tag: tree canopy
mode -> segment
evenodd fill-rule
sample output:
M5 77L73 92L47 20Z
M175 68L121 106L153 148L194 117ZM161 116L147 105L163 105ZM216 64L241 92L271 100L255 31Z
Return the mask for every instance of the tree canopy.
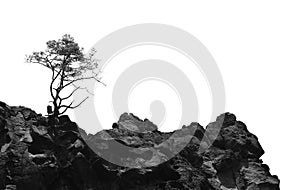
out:
M103 84L99 76L100 70L98 67L99 60L95 58L96 49L92 49L86 56L84 53L84 49L78 45L73 38L68 34L64 34L61 39L55 40L51 40L46 43L47 47L44 51L40 51L34 52L26 57L27 62L31 63L35 63L43 66L49 69L52 73L51 81L50 86L50 92L52 99L51 101L53 105L53 115L58 116L65 113L68 109L72 109L76 108L82 104L88 97L88 96L79 102L75 103L74 100L66 104L67 100L71 98L74 93L78 90L86 89L86 87L78 85L78 81L89 80L94 80L98 82ZM70 87L73 87L73 90L69 90Z

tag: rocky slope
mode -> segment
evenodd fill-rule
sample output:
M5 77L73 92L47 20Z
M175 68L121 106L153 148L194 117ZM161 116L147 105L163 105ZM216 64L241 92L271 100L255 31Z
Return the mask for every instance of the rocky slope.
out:
M9 106L0 101L0 189L57 190L93 190L109 189L116 190L139 189L150 190L168 189L229 190L279 190L279 180L276 176L272 176L269 171L269 167L260 159L264 152L258 141L257 137L249 132L245 124L237 120L233 114L227 113L220 115L215 122L209 124L205 129L197 123L193 123L173 132L165 133L158 131L157 126L148 120L141 120L133 115L125 113L120 118L118 122L113 124L112 129L103 131L93 135L88 135L66 116L61 116L58 121L44 117L28 108Z

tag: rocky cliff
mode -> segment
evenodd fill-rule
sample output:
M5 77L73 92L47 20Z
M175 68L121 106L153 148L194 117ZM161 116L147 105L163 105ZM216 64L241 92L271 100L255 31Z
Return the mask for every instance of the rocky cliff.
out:
M66 116L61 116L57 121L43 116L26 107L19 107L9 106L0 101L0 189L57 190L99 190L156 189L189 190L187 189L210 190L279 190L279 180L276 176L272 176L269 171L269 167L260 159L264 152L258 141L257 137L249 132L245 124L237 120L233 114L227 113L220 115L215 122L209 124L205 129L197 123L193 123L173 132L165 133L159 131L154 123L148 120L141 120L134 115L125 113L120 118L118 122L112 125L112 129L101 131L94 135L88 135Z

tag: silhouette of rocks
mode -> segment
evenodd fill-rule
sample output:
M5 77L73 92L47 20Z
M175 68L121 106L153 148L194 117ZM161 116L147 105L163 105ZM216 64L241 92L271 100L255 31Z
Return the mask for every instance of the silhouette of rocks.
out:
M111 189L116 190L138 189L153 190L165 189L232 190L279 190L279 178L270 174L269 168L260 158L264 152L258 141L257 137L249 132L245 124L237 120L233 114L227 113L220 115L215 122L210 123L205 129L197 123L193 123L173 132L164 133L159 131L156 125L147 119L141 120L132 114L126 113L122 114L118 122L113 124L112 129L100 131L94 135L88 134L75 123L70 120L68 116L62 116L54 122L28 108L22 107L9 106L0 101L0 189L63 190Z

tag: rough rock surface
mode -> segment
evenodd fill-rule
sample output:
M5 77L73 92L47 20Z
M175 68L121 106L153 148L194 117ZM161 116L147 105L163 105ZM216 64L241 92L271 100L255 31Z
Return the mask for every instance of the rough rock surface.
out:
M197 123L193 123L173 132L165 133L158 131L157 126L148 120L141 120L134 115L125 113L120 118L118 122L113 124L112 129L103 131L93 135L88 135L66 116L62 116L56 122L39 114L28 108L9 106L0 101L0 189L57 190L93 190L109 189L116 190L139 189L150 190L169 189L176 190L188 189L209 190L279 190L279 180L277 176L272 176L269 171L269 167L260 159L264 152L258 141L257 137L249 132L245 124L237 120L233 114L227 113L220 115L215 122L209 124L205 129Z

